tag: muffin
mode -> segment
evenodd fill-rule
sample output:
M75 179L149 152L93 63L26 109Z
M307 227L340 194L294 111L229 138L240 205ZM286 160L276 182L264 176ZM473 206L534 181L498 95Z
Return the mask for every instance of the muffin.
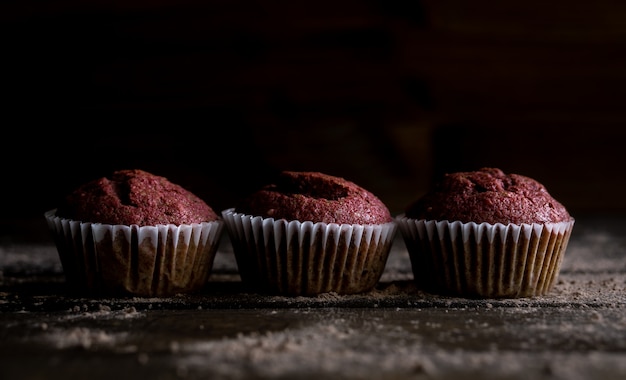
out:
M563 205L553 198L542 184L531 178L516 174L506 174L498 168L482 168L475 171L448 173L427 193L408 205L402 214L395 218L409 254L415 281L425 289L432 292L458 296L480 298L510 298L539 296L548 293L555 283L574 223L574 219Z
M223 228L223 221L211 207L196 195L163 177L140 170L120 170L112 173L111 178L104 177L85 183L66 196L56 208L48 211L44 214L56 245L68 285L73 289L93 295L130 296L154 296L161 297L196 291L206 284L211 270Z
M352 294L365 292L374 288L382 275L397 227L386 205L372 193L346 179L318 172L283 171L273 181L244 198L234 207L221 211L232 244L242 283L253 290L277 295L312 296L323 293Z

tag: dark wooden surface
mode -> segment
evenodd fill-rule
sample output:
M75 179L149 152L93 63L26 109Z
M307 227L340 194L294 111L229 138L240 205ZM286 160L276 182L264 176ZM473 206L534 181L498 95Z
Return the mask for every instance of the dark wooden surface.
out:
M30 218L56 206L58 198L82 183L120 168L142 168L163 175L197 192L218 209L226 208L279 169L316 170L347 177L375 192L397 213L443 172L493 166L537 178L574 212L626 212L625 153L623 149L626 93L626 53L626 5L619 1L517 1L495 4L491 1L425 0L390 4L386 1L253 2L249 1L132 1L117 3L8 1L0 4L0 24L3 47L2 69L3 127L13 132L0 153L4 164L2 205L5 216Z
M383 277L375 290L364 294L348 296L325 294L315 297L284 297L261 295L241 288L229 240L223 240L209 284L198 293L165 298L98 298L78 297L66 286L54 245L44 238L31 242L2 235L0 247L0 374L3 379L77 379L86 377L96 379L151 377L162 379L220 378L225 379L308 379L327 377L342 379L599 379L623 379L626 374L626 239L623 233L626 223L623 217L596 216L577 220L557 284L547 296L500 300L445 297L423 292L413 284L408 257L402 240L396 240Z

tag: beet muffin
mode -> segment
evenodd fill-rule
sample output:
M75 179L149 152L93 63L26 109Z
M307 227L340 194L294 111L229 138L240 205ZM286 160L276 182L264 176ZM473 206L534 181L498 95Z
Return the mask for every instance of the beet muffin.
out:
M242 281L253 289L274 294L311 296L323 293L353 294L372 290L380 279L386 263L397 226L385 204L372 193L345 179L317 172L283 171L275 180L243 199L234 207L222 212L233 247Z
M542 184L531 178L516 174L506 174L498 168L484 168L475 171L448 173L426 194L407 206L404 213L395 217L409 253L416 282L432 292L471 297L498 298L530 297L547 294L555 283L575 220L563 205L553 198Z
M221 235L223 221L209 205L192 193L165 178L140 170L122 170L113 172L110 178L103 177L84 184L66 196L57 208L45 213L49 228L52 232L69 285L95 295L170 296L175 294L195 291L204 286L210 273Z

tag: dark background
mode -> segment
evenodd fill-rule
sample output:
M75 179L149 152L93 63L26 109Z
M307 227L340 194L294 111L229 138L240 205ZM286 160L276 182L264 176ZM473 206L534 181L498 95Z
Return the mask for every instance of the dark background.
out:
M219 212L281 170L314 170L345 177L376 193L396 215L443 173L492 166L538 179L573 215L626 213L626 144L626 3L618 1L406 1L131 1L119 2L11 1L0 4L2 51L2 207L3 221L43 220L43 212L55 207L59 198L82 183L119 169L138 168L162 175L200 195Z

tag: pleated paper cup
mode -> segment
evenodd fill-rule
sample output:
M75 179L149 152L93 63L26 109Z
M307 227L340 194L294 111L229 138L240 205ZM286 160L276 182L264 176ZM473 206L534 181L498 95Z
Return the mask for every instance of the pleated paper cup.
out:
M548 293L555 284L574 224L574 218L567 222L538 224L509 224L469 223L410 219L402 215L395 217L408 251L416 284L431 292L457 296L479 298L512 298L542 296Z
M354 225L304 221L290 221L236 213L233 208L222 211L222 215L228 231L243 284L253 290L277 295L310 296L331 292L339 294L355 294L371 290L377 285L386 264L397 227L394 222L377 225Z
M162 297L199 290L206 284L212 268L224 224L222 220L184 225L129 226L82 222L58 217L54 209L44 214L54 239L68 285L78 292L99 296L127 296Z

